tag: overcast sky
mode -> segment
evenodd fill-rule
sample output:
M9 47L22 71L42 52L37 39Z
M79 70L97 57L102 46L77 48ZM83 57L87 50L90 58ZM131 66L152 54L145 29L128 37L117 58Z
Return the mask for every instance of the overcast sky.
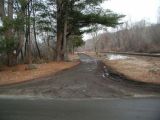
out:
M157 21L158 13L158 9L160 6L160 0L107 0L109 1L105 1L102 5L102 6L104 9L108 9L112 10L112 11L117 13L126 15L126 16L123 20L123 21L136 22L144 19L148 22L152 23L156 23ZM85 40L91 37L90 35L84 35L84 38Z
M156 23L157 22L158 10L159 7L159 13L160 11L160 0L108 0L108 1L106 0L102 5L103 8L105 9L109 9L113 11L114 12L126 15L126 18L125 16L124 21L129 21L136 22L141 20L144 19L148 22L152 23ZM84 39L88 39L89 36L88 35L84 35Z
M133 22L135 21L139 21L143 19L147 20L148 22L155 23L157 22L157 19L158 7L160 7L160 0L109 0L105 2L102 5L103 8L108 9L106 8L113 10L115 12L120 13L126 15L126 20L132 20Z

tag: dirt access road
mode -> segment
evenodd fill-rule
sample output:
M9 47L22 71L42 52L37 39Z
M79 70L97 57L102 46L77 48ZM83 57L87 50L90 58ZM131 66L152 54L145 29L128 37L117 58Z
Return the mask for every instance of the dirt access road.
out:
M113 75L108 73L108 71L104 64L102 62L84 54L79 54L79 55L81 62L79 65L68 70L60 72L58 74L39 79L36 79L32 81L13 85L5 86L1 86L0 89L0 95L20 95L39 96L57 98L115 98L132 97L157 96L155 97L160 96L160 86L156 85L144 84L145 83L134 82L122 79L118 76Z

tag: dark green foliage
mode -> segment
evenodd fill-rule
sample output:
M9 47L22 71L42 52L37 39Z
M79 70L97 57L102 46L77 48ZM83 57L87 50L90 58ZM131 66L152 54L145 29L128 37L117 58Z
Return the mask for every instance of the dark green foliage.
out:
M7 32L8 30L13 29L16 31L21 30L23 30L24 24L24 19L20 16L16 17L18 18L13 19L9 19L9 17L5 17L3 20L3 25L0 29L0 32L3 33Z
M37 28L39 32L52 32L50 31L54 32L53 24L53 20L55 19L52 17L56 15L53 15L53 10L52 12L49 8L52 6L50 5L46 6L48 5L46 4L50 2L46 1L46 3L39 1L35 2L34 3L32 6L35 11L36 15L33 19L35 20L36 28Z
M9 19L9 17L4 17L3 20L3 27L1 27L1 31L0 32L3 33L11 28L13 28L14 22L13 20Z
M3 25L0 29L0 35L1 33L0 40L0 53L5 52L9 52L15 50L18 43L16 42L18 41L17 34L10 35L13 33L13 29L15 31L21 30L22 32L23 28L23 20L19 18L13 19L9 19L9 17L5 17L3 20Z
M119 15L109 10L103 10L100 6L99 8L99 4L103 2L105 0L85 0L81 1L77 0L71 0L70 2L70 6L68 6L68 19L70 26L69 32L71 32L71 34L82 34L86 32L90 32L92 31L91 29L85 30L79 30L84 27L88 27L95 24L99 24L104 26L107 27L116 27L116 25L121 24L119 21L120 19L124 17L124 15Z
M56 3L56 12L57 18L56 16L57 28L57 46L56 44L57 52L57 60L64 60L66 53L66 38L72 35L74 35L81 36L83 33L92 31L92 28L87 29L83 30L80 28L88 27L92 26L96 24L98 25L102 25L108 27L114 27L119 24L119 20L124 16L116 14L108 10L104 10L100 7L100 3L101 3L105 0L57 0ZM80 42L80 40L77 41Z
M22 12L23 11L25 10L27 5L27 1L25 0L18 0L19 5L20 4Z
M45 5L43 4L45 3L39 2L35 2L32 7L36 10L34 11L39 11L46 10L47 9Z
M73 47L76 48L81 46L85 44L85 43L82 38L82 36L80 36L74 35L70 37L70 41Z
M14 29L17 31L24 31L24 27L25 21L24 23L24 18L20 16L18 16L15 20L14 18L13 25Z
M96 24L97 26L101 25L107 27L114 27L119 24L119 21L123 16L114 13L108 10L103 10L100 5L104 0L13 0L14 7L13 14L13 19L12 16L3 18L3 27L0 28L0 52L13 52L13 49L23 53L25 57L29 51L32 52L34 51L31 46L27 48L27 44L29 46L29 42L30 40L32 45L34 39L37 40L44 34L46 37L45 42L48 41L48 47L51 43L55 44L55 42L51 42L50 40L54 41L56 37L54 38L49 36L55 36L59 34L60 38L57 37L57 45L54 49L54 51L57 55L60 54L65 54L68 46L74 49L75 48L80 46L84 44L84 42L82 39L82 34L87 32L88 33L93 31L93 28L89 27ZM85 28L83 27L87 27L85 30L80 28ZM32 36L34 30L34 38ZM23 46L25 42L25 47ZM59 53L55 52L59 51ZM38 44L35 45L38 46ZM56 45L51 45L54 46Z
M82 36L75 35L71 35L69 38L69 50L70 52L74 52L75 48L77 48L85 44L85 43L82 38Z
M17 43L17 39L14 37L9 38L5 38L1 36L0 37L0 53L4 53L12 51L16 48Z

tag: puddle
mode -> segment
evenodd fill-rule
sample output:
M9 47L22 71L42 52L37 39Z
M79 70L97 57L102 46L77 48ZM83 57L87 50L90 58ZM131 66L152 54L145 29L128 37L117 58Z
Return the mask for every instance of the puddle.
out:
M119 60L128 59L130 57L123 55L111 54L107 54L107 58L105 59L112 60Z
M81 62L86 63L93 63L97 64L97 61L94 59L80 59Z
M94 60L88 59L81 59L81 61L87 63L94 62Z

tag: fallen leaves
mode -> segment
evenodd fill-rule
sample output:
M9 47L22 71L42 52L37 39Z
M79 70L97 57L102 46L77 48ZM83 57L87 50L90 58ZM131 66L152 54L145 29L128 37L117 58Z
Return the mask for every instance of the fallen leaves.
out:
M26 71L26 66L28 66L24 64L15 66L13 67L6 67L2 70L4 71L0 71L0 85L3 85L17 83L22 82L46 76L53 74L54 74L65 69L71 68L72 67L78 64L80 62L49 62L51 63L37 64L37 69L27 70Z

